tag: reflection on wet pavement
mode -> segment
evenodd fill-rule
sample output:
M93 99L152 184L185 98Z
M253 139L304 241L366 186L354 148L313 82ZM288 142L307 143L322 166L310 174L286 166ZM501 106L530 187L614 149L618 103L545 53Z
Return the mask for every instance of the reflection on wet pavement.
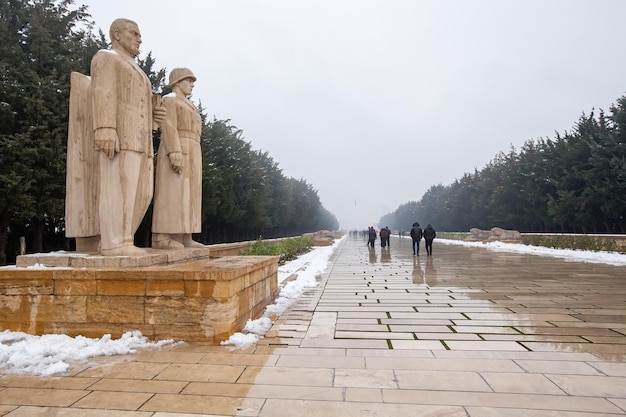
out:
M505 253L434 242L433 256L413 257L410 239L393 237L389 248L367 248L365 241L346 239L333 256L327 271L319 277L320 286L308 291L278 319L257 346L243 350L217 346L185 346L145 352L121 358L99 358L61 378L0 376L0 416L171 417L177 416L344 417L450 416L455 417L607 417L626 416L626 272L621 267L574 262L540 256Z
M492 252L483 249L438 243L433 256L412 256L410 239L395 239L391 249L374 248L380 254L381 262L372 262L372 250L367 253L354 241L346 243L340 262L335 262L331 275L316 311L338 311L336 339L388 340L390 349L417 349L476 350L567 351L593 353L607 359L622 361L626 352L626 273L619 267L597 264L587 264L531 255ZM438 341L441 345L425 344L420 341ZM347 247L353 249L347 255Z

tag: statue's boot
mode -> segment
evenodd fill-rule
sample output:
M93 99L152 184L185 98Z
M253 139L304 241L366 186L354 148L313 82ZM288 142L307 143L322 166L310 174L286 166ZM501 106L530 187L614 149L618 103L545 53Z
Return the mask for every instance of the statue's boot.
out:
M178 249L182 249L185 247L182 243L175 239L173 235L165 234L153 234L152 241L152 248L157 249L164 249L171 250Z
M137 247L133 245L124 246L110 249L100 249L100 254L106 256L142 256L147 255L147 251L145 249Z
M182 238L182 240L184 247L191 248L201 248L205 247L205 245L201 243L194 241L191 234L184 234Z

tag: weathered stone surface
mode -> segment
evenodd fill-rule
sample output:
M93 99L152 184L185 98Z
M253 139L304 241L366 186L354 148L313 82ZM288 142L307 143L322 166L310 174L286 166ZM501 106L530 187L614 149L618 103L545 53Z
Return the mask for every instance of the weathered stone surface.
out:
M5 269L0 271L0 281L2 284L0 294L7 295L34 295L53 294L54 288L53 274L51 270L41 270L37 269L27 270Z
M341 233L336 231L332 232L330 231L323 230L312 233L308 233L301 235L304 237L309 237L313 238L314 243L312 244L315 246L331 246L335 240L341 238Z
M120 296L98 296L94 297L88 297L87 304L87 319L89 322L114 323L126 324L127 323L145 323L144 316L144 297Z
M191 297L206 297L208 298L213 297L213 293L215 286L215 281L206 280L202 281L198 280L184 280L185 291L185 295Z
M146 293L147 280L141 275L134 277L121 277L117 279L97 279L97 294L101 295L118 296L138 296L143 297Z
M87 322L87 296L60 296L48 295L39 297L37 309L31 307L31 312L35 311L36 315L30 315L37 321L47 322L54 321L62 321Z
M521 241L521 235L519 231L513 230L507 230L497 227L491 228L491 235L489 238L490 241L513 242L517 243Z
M199 297L173 297L163 296L161 297L147 297L145 309L146 313L146 322L150 324L197 324L197 318L203 315L207 303L207 299Z
M8 328L27 332L31 329L35 329L40 327L40 323L44 323L54 321L65 321L86 322L86 297L56 297L51 295L33 296L22 296L18 297L14 296L0 295L0 323L4 326L9 326L9 323L20 323L16 328L6 327Z
M497 241L509 243L521 243L521 235L518 231L514 230L506 230L498 227L494 227L488 231L475 228L470 229L470 234L466 237L465 241L478 241L482 242L493 241Z
M193 341L197 343L207 343L207 341L211 341L216 340L214 329L208 326L204 326L197 324L155 324L152 328L154 332L158 337L152 337L152 339L157 339L161 340L168 339L172 339L176 341Z
M147 338L153 340L162 339L156 336L154 326L134 323L125 324L113 323L90 322L86 323L78 323L54 321L56 322L37 323L42 328L37 333L27 332L34 334L65 334L72 337L81 336L92 338L101 338L105 335L111 335L112 338L120 338L124 333L132 331L139 331Z
M476 228L471 228L469 234L465 240L468 241L485 241L490 237L491 233L489 230L483 230Z
M169 251L146 248L147 254L142 256L106 256L90 253L68 252L63 251L51 253L42 253L22 255L17 257L16 266L22 268L35 266L56 267L89 268L135 268L184 262L196 259L209 258L211 249L207 248L187 248L173 251Z
M179 279L172 278L170 279L147 279L146 296L177 296L181 297L185 295L185 284L182 278L182 273Z
M164 251L163 253L167 255L167 262L170 263L182 262L194 259L204 258L208 258L211 252L208 247L204 248L187 248L179 250L174 250ZM156 249L152 249L149 251L156 254L162 252Z
M213 300L206 304L201 325L214 329L214 339L216 343L228 339L231 334L242 329L249 317L238 317L238 301L235 297L224 300Z
M216 282L213 291L213 297L219 298L220 297L227 297L231 294L235 294L245 290L244 283L244 279L241 277L237 277L231 280L220 280Z
M6 329L34 334L51 333L63 333L73 336L102 337L105 333L117 338L127 331L138 330L151 339L172 339L198 343L215 344L227 339L233 333L242 329L247 320L259 317L266 305L272 302L278 293L277 271L278 257L248 257L238 256L226 258L205 258L156 266L124 268L119 267L79 268L13 268L0 270L0 331ZM110 260L116 257L99 257Z
M54 278L54 294L61 296L97 295L97 283L94 278L96 274L92 274L88 279L82 279L77 277L73 278L69 276L62 278Z

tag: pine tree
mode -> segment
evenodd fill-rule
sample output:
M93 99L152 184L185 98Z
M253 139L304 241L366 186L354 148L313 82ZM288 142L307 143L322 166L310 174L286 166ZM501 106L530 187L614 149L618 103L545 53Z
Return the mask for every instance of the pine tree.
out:
M87 56L97 48L98 40L91 34L92 24L84 6L71 10L73 1L29 0L11 0L0 3L0 66L2 76L0 83L0 164L3 168L0 177L0 187L3 191L0 197L0 265L7 262L8 229L12 231L10 256L14 256L18 235L29 236L30 250L39 251L44 250L44 232L63 240L63 224L69 84L70 71L86 72Z

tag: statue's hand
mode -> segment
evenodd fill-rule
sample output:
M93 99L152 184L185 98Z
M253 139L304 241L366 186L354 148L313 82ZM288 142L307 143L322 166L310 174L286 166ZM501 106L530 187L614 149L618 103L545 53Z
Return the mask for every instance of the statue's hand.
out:
M115 152L119 152L119 141L117 133L114 128L100 128L95 131L95 145L96 149L100 150L106 154L108 158L114 158Z
M183 157L181 152L173 152L169 154L170 164L172 169L178 174L182 173L183 163Z
M162 106L155 106L153 110L153 121L158 124L159 124L165 121L166 113L166 108Z

